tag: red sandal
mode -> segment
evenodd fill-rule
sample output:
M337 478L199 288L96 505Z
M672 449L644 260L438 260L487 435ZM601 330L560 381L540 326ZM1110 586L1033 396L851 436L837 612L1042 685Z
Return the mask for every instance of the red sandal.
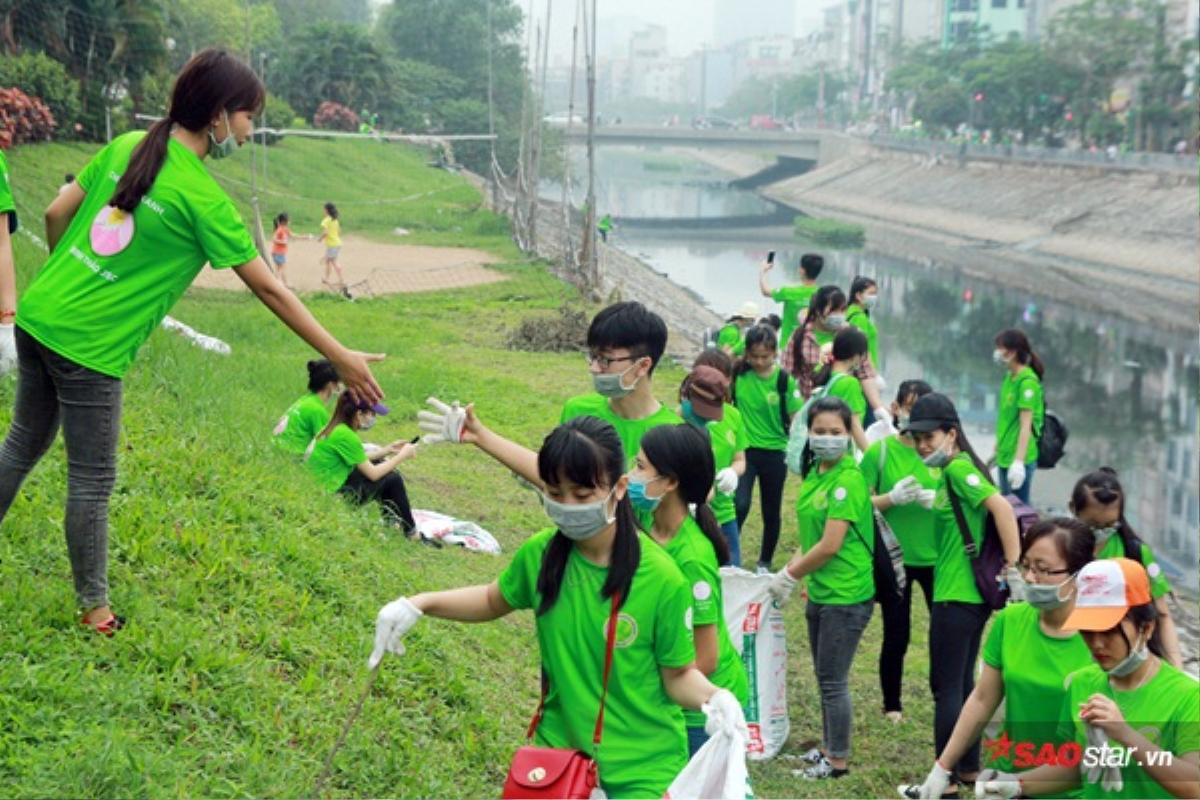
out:
M107 637L112 637L116 632L124 627L126 621L125 618L111 613L108 618L98 622L90 622L85 619L81 619L80 624L86 628L92 628L97 632Z

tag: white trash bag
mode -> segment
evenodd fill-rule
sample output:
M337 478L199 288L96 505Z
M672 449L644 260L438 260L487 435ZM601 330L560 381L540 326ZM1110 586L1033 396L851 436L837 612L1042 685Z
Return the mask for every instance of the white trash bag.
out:
M708 739L671 783L664 795L664 800L746 800L754 796L749 784L746 757L747 741L739 731L731 733L722 731Z
M767 760L777 755L787 741L790 727L786 691L787 652L782 611L767 592L773 576L755 574L736 567L722 567L720 571L722 586L725 621L733 643L741 656L747 673L749 691L745 714L750 737L747 746L747 756L752 760Z
M475 523L428 510L413 509L412 513L417 527L417 534L424 539L437 541L449 545L456 545L470 551L497 555L501 553L501 547L492 534Z

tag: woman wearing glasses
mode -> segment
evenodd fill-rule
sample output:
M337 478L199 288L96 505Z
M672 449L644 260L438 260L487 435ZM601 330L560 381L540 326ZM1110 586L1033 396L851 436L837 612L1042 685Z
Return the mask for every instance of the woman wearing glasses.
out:
M1055 738L1064 676L1091 663L1090 650L1076 631L1064 632L1061 627L1075 606L1075 576L1092 558L1095 540L1089 527L1071 518L1050 518L1037 523L1025 534L1019 568L1026 585L1027 602L1010 604L996 615L984 646L982 675L964 704L950 738L922 784L899 786L901 798L957 797L950 769L978 739L1002 700L1006 703L1004 728L997 740L1010 746L988 749L989 767L1008 773L1027 765L1013 764L1013 756L1021 754L1017 747L1031 747L1032 758L1049 742L1058 750Z

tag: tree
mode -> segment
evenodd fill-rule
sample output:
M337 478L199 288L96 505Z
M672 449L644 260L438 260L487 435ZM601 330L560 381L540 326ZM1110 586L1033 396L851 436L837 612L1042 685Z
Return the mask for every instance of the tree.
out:
M282 26L282 31L285 36L289 36L314 24L323 22L352 24L367 27L371 21L370 0L271 0Z
M330 100L356 110L365 107L375 110L387 108L392 91L390 65L376 47L365 27L350 24L320 22L306 28L294 35L288 42L277 71L273 73L271 84L304 118L311 118L320 102Z
M239 0L172 0L167 6L167 23L171 39L170 70L176 73L192 55L207 47L223 47L244 60L249 52L253 59L254 53L277 49L281 41L281 22L274 4L260 0L252 4Z

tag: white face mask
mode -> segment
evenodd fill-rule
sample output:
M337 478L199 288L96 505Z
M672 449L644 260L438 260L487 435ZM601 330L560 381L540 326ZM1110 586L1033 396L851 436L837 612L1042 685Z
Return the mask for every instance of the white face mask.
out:
M1067 604L1074 593L1073 585L1067 592L1065 597L1061 597L1061 590L1075 579L1073 574L1059 584L1039 584L1026 582L1025 591L1025 600L1030 605L1040 610L1051 610L1059 608Z
M862 297L862 306L866 309L873 309L877 304L879 297L875 294L869 294Z
M849 444L849 435L810 435L808 441L813 454L820 461L831 461L841 458L847 451Z
M1124 677L1130 675L1145 663L1149 656L1145 641L1139 636L1131 648L1127 656L1111 668L1106 671L1109 676Z
M1004 351L1000 349L993 350L992 358L995 363L999 365L1008 365L1009 360Z
M615 491L615 487L602 499L588 503L570 504L559 502L543 494L542 500L545 511L565 537L574 541L580 541L592 538L599 533L616 519L615 514L610 515L607 506Z
M223 140L217 142L214 132L214 128L209 128L209 142L208 155L214 159L222 159L234 153L238 147L238 143L232 131L227 112L223 111L223 118L226 125L227 135Z

